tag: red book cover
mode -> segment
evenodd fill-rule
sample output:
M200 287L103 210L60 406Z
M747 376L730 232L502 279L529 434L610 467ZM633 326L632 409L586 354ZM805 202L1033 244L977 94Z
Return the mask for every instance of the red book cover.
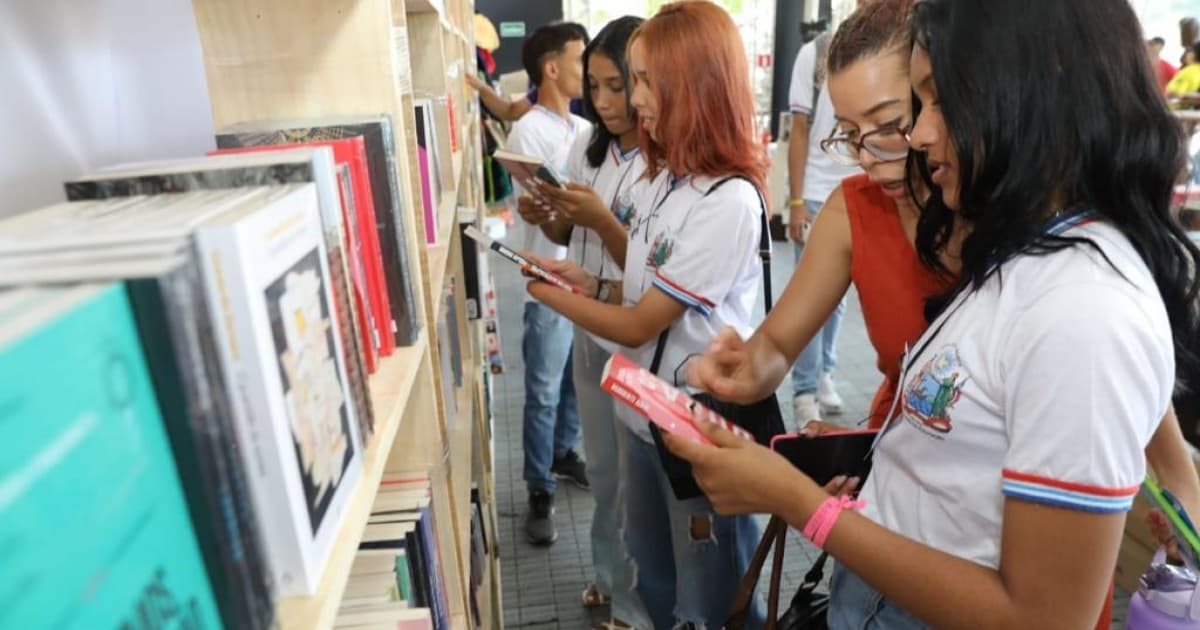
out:
M711 421L745 439L754 439L749 434L697 402L688 395L622 355L614 353L606 364L602 377L601 388L618 400L636 410L664 431L701 444L713 444L695 424L694 415L698 409L706 412Z
M219 149L211 152L212 154L253 152L301 147L325 146L333 149L335 162L348 164L351 168L353 203L356 222L346 221L347 229L356 228L361 246L363 268L366 274L370 311L375 324L371 332L373 344L384 357L391 355L395 347L389 299L384 278L379 238L375 225L375 212L364 142L361 136L338 140Z

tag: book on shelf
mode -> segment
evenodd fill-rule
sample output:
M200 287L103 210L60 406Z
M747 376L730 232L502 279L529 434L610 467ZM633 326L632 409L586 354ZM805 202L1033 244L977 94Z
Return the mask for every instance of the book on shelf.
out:
M436 137L432 112L433 104L430 99L417 99L414 103L414 112L417 150L416 155L417 160L418 176L420 183L426 244L434 244L438 242L438 217L442 192L440 163L437 157Z
M206 310L211 321L206 342L215 349L221 377L216 384L232 411L235 452L239 456L274 581L283 595L307 595L315 590L361 468L361 445L355 411L342 358L340 335L330 319L333 311L324 241L315 185L310 183L70 204L84 208L78 227L98 241L110 243L109 252L120 252L123 240L137 242L147 240L141 229L162 232L161 224L172 218L190 225L184 250L193 252L203 291L186 312L167 314L168 320ZM116 258L102 265L58 265L46 262L36 267L38 277L71 281L98 279L114 273L153 275L162 271L139 269L157 261ZM42 248L49 262L75 235L44 231L41 239L26 245ZM21 218L26 231L41 213L55 217L56 207ZM135 209L97 211L94 204L120 206L135 203ZM0 222L0 241L10 237L6 222ZM173 258L163 263L165 270L182 263ZM189 375L189 384L210 385Z
M393 328L398 346L410 346L417 341L421 325L414 294L420 287L419 269L409 255L408 234L404 219L409 197L404 188L407 184L398 177L396 150L393 132L394 121L386 115L366 115L300 120L270 120L238 123L219 131L216 139L218 148L334 140L362 136L366 148L371 193L391 310Z
M366 526L358 554L393 559L398 591L411 608L429 608L433 628L440 630L449 628L449 603L441 552L441 542L438 538L430 480L426 471L385 475L379 487L379 494L372 508L372 517L387 514L386 522L370 523ZM379 567L383 561L374 559L362 561L364 565Z
M311 595L317 588L362 466L362 445L348 391L339 338L329 319L332 303L314 186L292 185L270 190L270 198L225 214L196 232L196 246L204 266L209 303L217 308L217 334L230 390L239 392L234 398L254 498L282 595Z
M347 209L342 191L343 173L350 167L336 162L329 148L306 148L259 154L230 155L119 165L88 174L65 184L67 199L73 201L281 184L313 182L317 188L338 326L344 342L344 357L364 435L370 435L374 425L374 414L365 376L377 369L377 350L371 336L373 318L369 305L360 240L354 228L353 210Z
M55 242L73 243L78 230L115 231L135 239L144 221L122 224L119 214L122 209L137 217L136 205L149 205L159 214L172 207L185 212L187 205L226 208L256 193L248 191L216 191L175 196L61 204L0 221L0 241L23 232L35 257L41 256L40 263L17 274L0 272L0 285L23 284L47 280L59 283L109 279L124 279L143 349L183 487L196 536L225 626L258 630L271 627L274 621L274 584L239 451L230 401L216 347L213 322L207 309L200 266L188 248L175 243L181 251L158 257L111 258L106 264L80 264L79 260L55 261L71 248ZM35 229L41 219L52 225L65 214L78 219L65 225L71 229ZM119 250L127 246L115 243L104 250Z
M392 327L388 324L391 320L391 299L386 282L379 234L373 227L376 223L376 212L370 192L371 184L366 157L365 144L360 136L347 139L308 143L263 145L216 150L213 155L278 151L302 147L313 148L323 147L331 149L335 160L349 169L349 186L339 185L338 194L341 199L353 204L354 218L344 217L344 221L356 230L360 247L358 251L365 293L364 305L367 309L364 323L367 327L366 338L379 355L385 358L393 353L396 343Z
M467 227L476 227L477 215L473 210L463 207L458 208L458 227L460 231L460 242L464 282L464 295L467 319L471 321L480 319L482 315L482 296L480 290L480 252L474 241L464 235Z
M29 288L0 292L0 378L6 384L0 396L0 487L5 488L0 506L0 539L5 541L3 569L0 573L0 625L26 630L142 627L148 613L165 628L218 628L221 619L164 428L164 424L126 291L120 282L59 288Z

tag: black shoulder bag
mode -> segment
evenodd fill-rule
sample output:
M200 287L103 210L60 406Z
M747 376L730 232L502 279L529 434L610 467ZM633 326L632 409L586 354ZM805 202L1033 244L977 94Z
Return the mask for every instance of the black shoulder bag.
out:
M758 443L768 446L773 437L786 432L777 398L774 393L752 404L742 405L718 400L706 393L700 393L692 398L750 433ZM660 430L651 422L650 430L674 494L680 500L695 498L703 494L693 477L690 463L676 456L666 448ZM770 234L765 202L760 192L761 224L759 255L762 263L765 310L769 313L773 305L771 286L771 255ZM669 327L660 334L650 368L651 372L657 375L670 331ZM747 178L740 176L730 176L717 182L706 192L705 197L730 180Z

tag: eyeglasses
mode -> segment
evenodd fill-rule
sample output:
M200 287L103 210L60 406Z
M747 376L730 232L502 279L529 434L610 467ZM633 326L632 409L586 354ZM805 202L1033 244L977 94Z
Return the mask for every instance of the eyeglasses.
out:
M820 148L835 161L846 166L861 166L860 154L864 149L878 160L887 162L905 159L910 149L909 126L887 126L870 131L857 140L842 136L832 135L820 143ZM833 133L837 133L836 127Z

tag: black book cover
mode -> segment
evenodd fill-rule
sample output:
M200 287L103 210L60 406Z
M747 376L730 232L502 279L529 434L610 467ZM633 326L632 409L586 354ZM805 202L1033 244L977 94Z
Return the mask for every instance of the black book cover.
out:
M237 450L231 411L205 305L198 267L186 264L164 277L128 281L126 285L170 442L187 499L188 507L225 627L265 630L273 626L275 612L273 586Z
M466 311L468 320L476 320L482 317L482 295L480 291L479 266L479 246L471 239L460 233L460 242L462 249L462 257ZM475 224L467 222L458 224L460 231Z
M305 122L264 122L239 124L221 131L216 137L217 147L224 148L336 140L360 136L364 139L380 244L397 345L410 346L415 342L420 330L420 322L415 309L414 294L415 274L409 261L407 239L411 237L404 230L403 214L406 210L397 177L394 139L391 119L385 116Z

